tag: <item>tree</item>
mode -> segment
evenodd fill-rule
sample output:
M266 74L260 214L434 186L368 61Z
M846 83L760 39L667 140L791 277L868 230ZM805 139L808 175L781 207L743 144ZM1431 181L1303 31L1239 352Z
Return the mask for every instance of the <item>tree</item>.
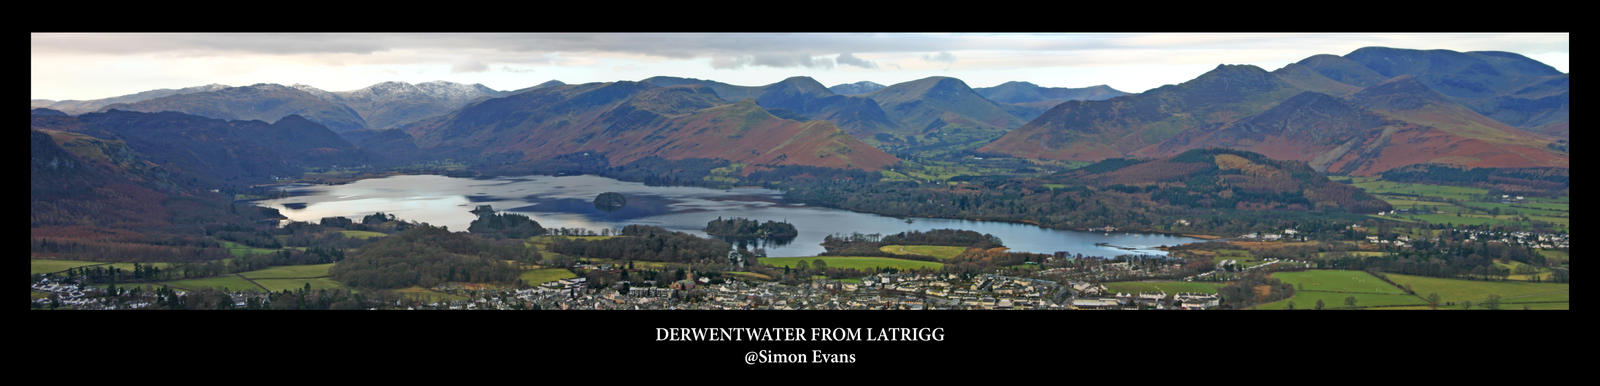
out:
M1462 304L1464 309L1470 310L1472 306L1472 302L1470 301L1464 301Z
M1350 296L1345 299L1344 303L1348 307L1354 308L1357 304L1357 300L1354 296Z
M1488 296L1488 299L1485 305L1486 308L1492 310L1500 310L1500 302L1501 296L1497 294L1492 294Z
M1430 305L1430 309L1437 309L1439 305L1440 301L1440 296L1436 293L1430 293L1426 299Z
M1294 310L1295 308L1294 303L1293 301L1289 301L1287 305L1287 309L1290 310Z
M1325 308L1325 304L1323 300L1322 299L1318 299L1315 305L1314 309L1319 310L1321 310Z

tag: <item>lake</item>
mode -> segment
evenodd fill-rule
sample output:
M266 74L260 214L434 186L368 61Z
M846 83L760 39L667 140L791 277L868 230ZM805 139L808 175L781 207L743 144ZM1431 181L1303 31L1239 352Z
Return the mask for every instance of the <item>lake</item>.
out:
M652 225L709 238L703 230L710 219L738 217L791 222L798 230L798 238L784 245L764 245L770 256L814 256L825 250L819 245L825 235L858 233L887 235L912 230L961 229L996 235L1012 250L1049 254L1059 251L1106 257L1127 254L1166 255L1155 247L1198 242L1202 239L1166 235L1113 232L1109 233L1056 230L1031 225L1001 222L922 218L906 219L784 202L780 191L756 188L716 189L693 187L653 186L596 176L529 176L480 179L425 175L403 175L361 180L341 185L283 185L287 197L256 201L258 205L276 209L293 221L318 222L322 217L344 216L359 222L362 217L377 212L391 213L401 220L423 222L457 231L464 231L477 216L468 212L479 205L491 205L495 210L527 215L546 228L619 229L628 224ZM596 209L591 202L602 192L617 192L626 196L626 207L609 212Z

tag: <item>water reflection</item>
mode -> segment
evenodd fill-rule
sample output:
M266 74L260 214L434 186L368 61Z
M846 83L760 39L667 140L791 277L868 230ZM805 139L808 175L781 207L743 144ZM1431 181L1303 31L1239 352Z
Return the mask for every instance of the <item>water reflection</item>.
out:
M772 256L811 256L824 251L819 242L829 234L861 233L886 235L906 231L946 228L963 229L996 235L1012 250L1040 253L1063 251L1090 256L1112 256L1124 254L1165 254L1154 247L1196 242L1200 239L1153 234L1080 232L1048 229L1025 224L924 218L904 219L782 202L781 192L759 188L713 189L690 187L656 187L595 176L531 176L483 179L459 178L429 175L408 175L362 180L340 186L303 185L285 186L287 197L258 201L261 206L275 208L294 221L318 222L322 217L343 216L356 220L375 212L393 213L401 219L424 222L463 232L475 217L470 211L478 205L491 205L497 210L527 215L547 228L619 229L628 224L652 225L708 237L702 230L711 219L736 217L787 222L797 227L799 235L793 241L757 243ZM594 208L593 199L602 192L619 192L627 197L627 205L613 212Z

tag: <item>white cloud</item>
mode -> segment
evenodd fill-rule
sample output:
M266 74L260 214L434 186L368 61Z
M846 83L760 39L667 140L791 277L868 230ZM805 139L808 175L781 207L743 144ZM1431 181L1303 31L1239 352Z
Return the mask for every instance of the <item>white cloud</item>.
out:
M925 61L934 62L953 63L957 61L956 56L947 51L942 51L937 53L922 56Z

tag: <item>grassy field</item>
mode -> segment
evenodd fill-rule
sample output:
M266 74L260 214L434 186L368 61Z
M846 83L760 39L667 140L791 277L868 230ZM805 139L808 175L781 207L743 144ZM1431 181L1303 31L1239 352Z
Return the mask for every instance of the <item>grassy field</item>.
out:
M266 279L301 278L310 278L325 277L329 275L329 271L334 263L327 264L278 266L260 270L244 272L239 275L255 280Z
M324 289L336 289L345 288L342 284L327 277L320 277L318 278L282 279L253 279L263 287L272 292L279 292L285 290L296 290L304 288L308 282L313 290Z
M1422 209L1433 213L1401 214L1375 217L1406 222L1419 222L1436 224L1495 225L1519 227L1530 226L1532 221L1548 222L1563 227L1570 226L1570 221L1568 197L1548 198L1529 197L1524 200L1512 203L1502 203L1498 197L1489 197L1487 189L1467 187L1391 182L1372 177L1338 177L1333 179L1351 184L1390 203L1396 210L1407 210Z
M519 278L531 286L536 286L548 282L564 279L578 277L572 272L564 268L544 268L525 271Z
M966 251L967 247L947 246L917 245L886 245L879 248L881 251L895 254L904 255L910 254L928 256L934 257L943 260L952 258Z
M1540 283L1509 281L1481 281L1438 278L1397 274L1386 274L1393 281L1402 285L1409 285L1416 294L1424 297L1431 293L1438 293L1442 302L1454 304L1450 307L1440 307L1460 309L1463 301L1471 301L1475 308L1481 307L1491 294L1500 295L1503 309L1521 309L1521 305L1511 306L1511 304L1528 303L1545 304L1556 303L1567 304L1570 298L1570 285L1565 283Z
M444 293L430 290L415 286L396 290L395 291L408 298L434 302L443 302L459 300L468 300L466 296Z
M383 237L388 235L383 233L370 231L352 230L343 230L339 232L346 238L365 239L376 237Z
M234 256L244 256L250 254L268 254L275 253L279 250L271 249L250 247L230 241L221 241L222 245Z
M1280 272L1272 274L1272 277L1295 286L1295 295L1288 299L1256 306L1256 310L1287 309L1291 301L1296 309L1313 309L1318 300L1324 301L1324 309L1349 309L1345 302L1347 298L1354 297L1356 301L1355 308L1386 306L1422 305L1427 303L1419 297L1407 294L1401 289L1363 271L1341 270L1311 270L1299 272Z
M815 261L820 260L824 261L829 268L849 268L865 270L874 270L891 267L904 270L913 269L940 269L944 264L936 262L879 257L820 256L822 257L791 257L761 258L759 263L779 267L793 267L800 261L806 261L814 267Z
M1406 294L1403 290L1363 271L1341 270L1309 270L1300 272L1284 272L1274 273L1272 277L1294 285L1297 291L1327 291L1361 293L1392 294Z
M1295 309L1314 309L1317 301L1321 299L1324 303L1324 309L1351 309L1345 305L1346 298L1353 297L1357 299L1356 308L1380 307L1378 309L1391 309L1390 306L1414 306L1426 304L1425 300L1409 295L1377 294L1361 294L1307 291L1297 291L1294 297L1276 302L1259 305L1255 309L1267 310L1286 309L1291 301Z
M162 283L171 287L194 290L204 288L235 290L258 291L263 291L263 288L235 275L231 274L208 278L170 281Z
M1164 292L1170 294L1183 292L1217 294L1217 289L1226 285L1226 283L1210 282L1151 281L1131 281L1129 282L1111 282L1103 283L1109 292L1118 293Z
M124 271L130 272L135 269L134 266L135 263L113 263L108 266L119 268ZM157 262L151 263L143 263L137 263L145 267L153 266L162 269L167 269L172 267L172 263Z
M30 274L40 274L61 272L72 268L102 264L106 264L101 262L80 261L74 260L40 259L30 259Z

